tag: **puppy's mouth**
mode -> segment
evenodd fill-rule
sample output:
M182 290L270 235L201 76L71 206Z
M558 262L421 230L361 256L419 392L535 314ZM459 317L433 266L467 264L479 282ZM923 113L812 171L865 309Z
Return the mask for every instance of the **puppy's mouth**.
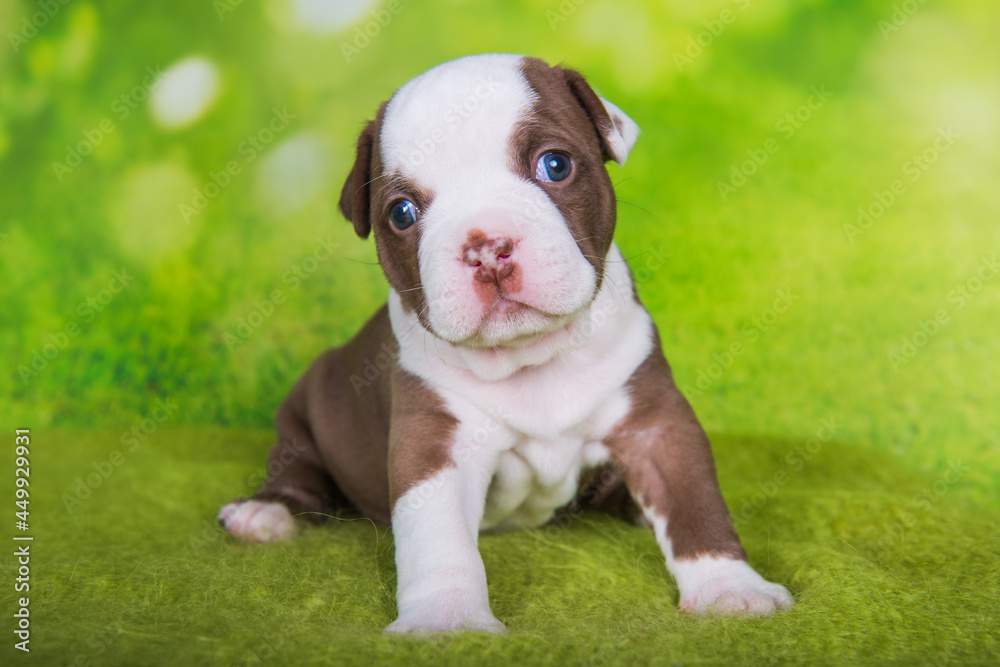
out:
M469 336L455 344L471 347L518 348L530 345L565 329L577 314L555 314L503 295L498 295L496 299L485 309L475 331Z
M519 317L526 312L534 312L544 315L551 315L541 310L509 297L500 294L484 312L481 324L490 318L497 319L507 319Z
M427 305L418 311L418 317L435 336L456 346L471 348L493 348L498 352L505 350L512 351L530 346L558 331L563 330L586 314L597 295L601 281L593 279L590 265L574 266L575 256L564 257L550 253L541 261L531 263L527 258L517 264L516 271L505 279L481 280L471 274L467 262L431 267L428 277ZM444 272L455 267L460 269L449 273Z

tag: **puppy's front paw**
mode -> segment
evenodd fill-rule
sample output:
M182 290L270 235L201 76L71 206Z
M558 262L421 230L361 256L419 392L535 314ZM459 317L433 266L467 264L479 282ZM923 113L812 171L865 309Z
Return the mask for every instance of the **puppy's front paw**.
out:
M218 516L219 523L233 536L244 541L261 543L289 539L295 533L295 522L287 507L279 503L250 500L243 500L230 503L221 509Z
M470 596L458 590L451 591L439 591L422 599L401 602L399 618L385 629L386 633L403 634L427 634L445 632L468 631L503 633L507 631L506 627L492 615L484 596L483 601L470 600Z
M764 580L747 562L725 558L703 557L692 561L680 561L675 563L675 576L680 592L680 607L683 611L700 614L739 615L767 615L791 607L795 602L786 587Z
M385 628L385 633L400 634L431 634L435 633L463 631L486 632L499 634L507 632L507 628L498 620L490 614L474 616L463 616L443 614L439 617L400 618Z

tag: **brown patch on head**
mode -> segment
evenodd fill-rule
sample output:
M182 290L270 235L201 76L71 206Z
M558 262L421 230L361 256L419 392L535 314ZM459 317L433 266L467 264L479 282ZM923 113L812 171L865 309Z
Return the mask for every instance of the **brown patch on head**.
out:
M719 488L710 444L691 407L676 386L660 345L659 336L655 334L654 346L650 355L634 373L627 386L632 402L632 409L605 441L613 457L623 470L629 490L639 503L665 519L674 559L691 559L706 555L723 555L742 560L746 559Z
M389 440L389 474L390 508L408 490L446 467L455 465L450 453L459 421L446 409L443 399L419 378L397 367L392 378L392 412Z
M421 284L417 254L421 232L419 216L417 223L403 233L394 230L389 220L389 208L402 198L412 200L420 214L429 207L433 198L433 193L418 187L405 178L385 171L380 137L388 101L381 105L374 120L367 124L358 139L356 160L343 188L340 200L340 208L345 217L353 223L356 233L365 239L373 230L380 265L390 284L400 295L404 306L410 311L418 313L425 328L430 326L426 317L426 299Z
M579 103L585 110L589 118L597 131L602 149L603 158L605 162L614 159L610 141L611 133L621 133L621 119L617 117L612 118L597 94L578 71L566 68L556 67L562 74L568 86Z
M520 123L511 137L511 156L513 169L526 180L538 184L546 193L562 214L581 252L594 268L599 289L603 276L604 261L612 242L616 219L616 205L613 188L604 164L609 158L605 136L613 125L598 97L579 73L573 70L549 66L538 58L524 58L520 69L538 97L529 116ZM540 155L551 150L566 153L573 161L573 171L566 180L555 183L539 183L534 179L535 165Z

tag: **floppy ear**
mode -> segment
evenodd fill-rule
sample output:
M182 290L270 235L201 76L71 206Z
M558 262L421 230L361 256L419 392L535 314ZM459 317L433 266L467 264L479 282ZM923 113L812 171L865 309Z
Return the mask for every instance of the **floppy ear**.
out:
M601 140L605 160L613 160L620 165L624 165L627 158L635 144L640 131L638 125L614 104L597 95L581 74L575 70L558 67L570 89L597 129Z
M352 223L357 234L362 238L367 238L371 232L370 215L370 188L373 144L378 130L378 124L377 119L368 123L360 135L357 144L356 159L351 171L348 175L341 194L339 204L342 214Z

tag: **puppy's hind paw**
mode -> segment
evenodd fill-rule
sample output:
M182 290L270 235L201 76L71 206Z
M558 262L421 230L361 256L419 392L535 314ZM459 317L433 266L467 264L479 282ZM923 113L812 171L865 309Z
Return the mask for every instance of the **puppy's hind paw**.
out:
M241 500L229 503L220 510L218 517L220 523L232 536L244 541L261 543L289 539L295 532L295 521L287 507L280 503L251 500Z

